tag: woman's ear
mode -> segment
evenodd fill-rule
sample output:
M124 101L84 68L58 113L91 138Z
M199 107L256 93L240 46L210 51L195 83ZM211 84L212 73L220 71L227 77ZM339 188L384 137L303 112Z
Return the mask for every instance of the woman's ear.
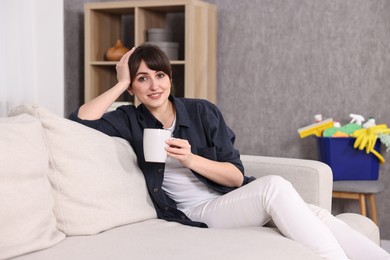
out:
M127 92L132 96L134 96L134 92L133 92L131 84L130 84L128 88L127 87Z

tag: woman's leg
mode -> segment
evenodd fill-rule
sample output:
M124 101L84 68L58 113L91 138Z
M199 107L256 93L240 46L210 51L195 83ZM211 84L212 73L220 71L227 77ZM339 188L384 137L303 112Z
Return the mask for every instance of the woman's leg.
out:
M266 176L250 183L223 196L210 202L208 202L193 209L186 214L193 220L205 222L212 228L230 228L248 226L262 226L272 218L276 225L283 235L304 245L311 249L319 255L328 259L347 259L347 257L336 239L327 227L320 219L316 217L289 182L282 178L277 176Z
M350 258L355 260L378 259L390 259L390 254L366 237L346 224L346 223L334 217L330 212L319 207L314 205L309 205L309 207L316 216L329 228L340 244L346 253Z

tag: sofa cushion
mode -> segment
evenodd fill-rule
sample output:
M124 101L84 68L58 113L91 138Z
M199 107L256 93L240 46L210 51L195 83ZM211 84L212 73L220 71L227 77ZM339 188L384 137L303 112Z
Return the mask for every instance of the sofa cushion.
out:
M136 157L131 147L125 140L114 138L80 124L58 116L41 107L24 105L14 109L10 114L28 113L38 118L42 123L49 149L50 165L49 179L54 190L55 201L54 210L57 220L59 229L68 235L86 235L95 234L111 228L152 218L156 218L156 213L147 192L146 185L142 173L137 165Z
M261 259L272 260L276 259L301 260L321 260L322 258L306 247L299 243L284 237L275 229L262 227L251 227L236 229L206 229L187 226L158 219L154 219L134 224L118 227L93 236L77 236L69 237L63 242L46 250L17 258L13 260L69 260L83 260L87 259L100 260L113 259L117 260L142 259L197 260L201 259L212 260L244 260Z
M346 223L351 227L367 237L375 243L379 245L380 245L380 232L379 228L372 220L365 216L359 214L351 213L344 213L336 215L336 217Z
M39 121L33 117L28 115L22 115L18 116L5 118L0 118L0 259L12 257L29 252L46 248L51 246L59 242L65 238L64 234L57 230L55 217L53 213L53 199L51 195L51 190L47 175L49 171L48 160L48 152L43 137L43 130Z

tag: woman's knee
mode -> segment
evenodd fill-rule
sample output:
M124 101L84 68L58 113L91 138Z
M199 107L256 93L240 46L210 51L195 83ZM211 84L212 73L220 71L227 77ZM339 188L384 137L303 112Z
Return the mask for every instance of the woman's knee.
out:
M249 183L247 189L255 194L257 194L262 198L268 197L277 194L290 194L294 193L295 194L296 192L291 183L287 180L280 176L274 175L269 175L257 179L253 182Z

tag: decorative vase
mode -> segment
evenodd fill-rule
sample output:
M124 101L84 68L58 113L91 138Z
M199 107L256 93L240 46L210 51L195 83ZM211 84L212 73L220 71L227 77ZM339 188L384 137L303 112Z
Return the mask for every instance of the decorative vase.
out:
M129 49L123 46L123 45L120 39L118 39L115 45L111 47L107 50L105 55L107 60L110 61L119 61L124 54L129 51Z

